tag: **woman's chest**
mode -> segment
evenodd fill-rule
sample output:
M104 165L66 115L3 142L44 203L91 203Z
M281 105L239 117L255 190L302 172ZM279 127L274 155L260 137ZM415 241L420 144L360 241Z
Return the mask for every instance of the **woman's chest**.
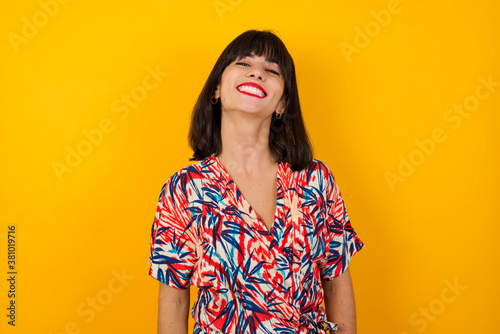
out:
M249 209L255 212L256 217L260 220L268 231L271 231L275 218L277 203L277 179L275 171L263 171L250 177L239 173L232 173L232 180L234 184L234 190L240 193L241 198L241 202L247 202Z
M230 266L235 267L250 259L252 263L266 263L276 266L302 262L306 260L313 261L324 251L324 229L320 226L325 219L309 198L302 198L297 194L280 192L274 198L275 206L272 228L264 226L257 213L239 192L228 189L219 190L214 187L203 194L203 200L193 204L191 212L196 213L193 217L194 222L197 226L199 241L199 245L209 249L211 256L215 255Z

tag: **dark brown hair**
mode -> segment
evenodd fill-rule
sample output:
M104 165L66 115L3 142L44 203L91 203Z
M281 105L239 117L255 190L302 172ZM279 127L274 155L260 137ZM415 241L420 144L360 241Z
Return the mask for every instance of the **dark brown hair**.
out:
M311 164L313 157L311 145L303 121L299 100L294 63L283 42L272 31L265 31L249 30L235 38L224 50L218 59L207 80L199 96L192 113L191 124L189 134L189 143L194 152L191 160L201 160L212 155L216 156L220 154L222 149L221 128L221 105L220 101L213 105L211 101L216 88L219 84L225 68L235 60L253 54L259 56L263 56L276 62L279 66L284 78L284 96L286 103L284 113L279 120L273 112L269 137L269 147L277 162L289 162L292 170L298 171L307 167Z

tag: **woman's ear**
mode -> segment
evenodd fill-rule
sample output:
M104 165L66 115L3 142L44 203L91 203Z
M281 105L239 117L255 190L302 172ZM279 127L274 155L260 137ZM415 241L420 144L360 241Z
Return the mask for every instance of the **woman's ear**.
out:
M216 99L220 98L220 83L215 89L214 94L213 92L213 97Z
M278 104L277 109L276 107L276 112L277 114L281 114L285 112L286 102L286 100L284 96L283 96Z

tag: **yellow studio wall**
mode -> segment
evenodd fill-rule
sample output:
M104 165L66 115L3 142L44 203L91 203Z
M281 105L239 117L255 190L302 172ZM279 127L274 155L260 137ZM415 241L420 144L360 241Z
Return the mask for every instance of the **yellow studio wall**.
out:
M169 1L106 1L32 0L2 3L0 82L2 94L0 101L1 196L0 225L0 301L2 333L155 333L158 283L148 277L149 235L161 186L170 175L187 164L191 154L186 141L191 108L221 50L240 33L248 29L275 29L286 43L296 63L301 102L317 158L329 164L340 186L353 226L367 246L351 263L357 305L359 333L498 333L499 289L499 160L500 50L497 40L500 29L500 5L495 1L429 1L417 0L313 1L305 2L245 0ZM15 225L15 298L9 297L8 251L9 227ZM8 325L10 301L15 300L15 326Z

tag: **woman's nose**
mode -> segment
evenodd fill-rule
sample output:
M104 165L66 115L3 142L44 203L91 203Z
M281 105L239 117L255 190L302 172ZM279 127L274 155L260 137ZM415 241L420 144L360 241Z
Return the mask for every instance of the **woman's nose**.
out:
M250 74L250 77L256 77L261 80L262 80L262 76L259 74L260 75Z
M252 77L258 78L259 80L263 80L263 74L262 76L263 70L258 67L259 66L254 66L249 72L249 76Z

